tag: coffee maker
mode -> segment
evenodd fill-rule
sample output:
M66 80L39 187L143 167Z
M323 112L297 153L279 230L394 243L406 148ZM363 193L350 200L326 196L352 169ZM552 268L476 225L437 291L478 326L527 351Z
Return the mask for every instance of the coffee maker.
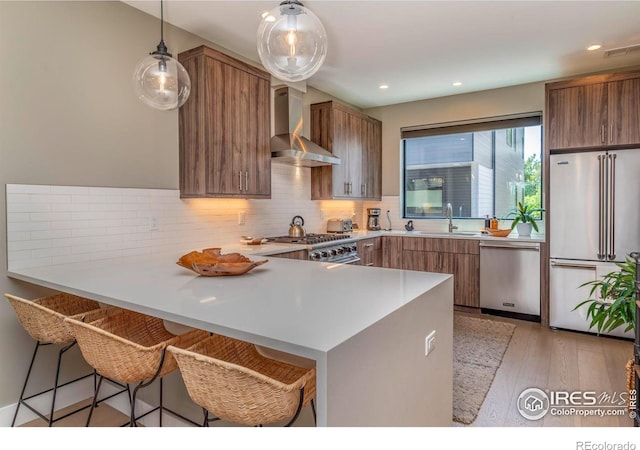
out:
M381 208L367 208L368 217L367 226L367 230L377 231L381 229L379 221L379 217L381 213Z

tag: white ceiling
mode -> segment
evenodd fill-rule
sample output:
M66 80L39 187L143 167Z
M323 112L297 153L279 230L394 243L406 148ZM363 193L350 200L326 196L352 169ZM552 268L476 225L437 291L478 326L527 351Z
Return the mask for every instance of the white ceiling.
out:
M307 81L309 85L362 108L372 107L554 79L640 65L640 50L621 56L604 57L604 50L640 44L640 1L401 1L301 0L321 19L328 34L329 48L325 63L318 72ZM242 1L218 1L164 0L164 20L257 62L256 35L261 13L278 5L279 0ZM156 17L160 17L160 1L123 1ZM593 43L600 43L603 48L589 53L584 48ZM377 87L383 82L391 87L383 91ZM452 87L453 81L462 81L462 87Z

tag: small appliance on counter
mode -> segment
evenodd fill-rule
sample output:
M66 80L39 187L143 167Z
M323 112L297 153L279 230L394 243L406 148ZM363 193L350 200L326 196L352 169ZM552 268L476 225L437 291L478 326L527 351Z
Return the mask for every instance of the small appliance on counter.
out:
M333 218L328 220L327 225L327 233L348 233L353 231L352 219L345 219Z
M381 213L381 208L367 208L368 219L367 222L367 229L373 231L377 231L381 230L379 218Z
M304 223L304 219L300 216L294 216L290 225L289 232L289 237L302 237L306 235L305 231L303 227Z

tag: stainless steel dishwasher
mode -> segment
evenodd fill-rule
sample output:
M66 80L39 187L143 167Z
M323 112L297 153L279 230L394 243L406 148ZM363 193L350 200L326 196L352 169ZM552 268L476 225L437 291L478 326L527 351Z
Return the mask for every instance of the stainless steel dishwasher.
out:
M480 307L483 312L540 322L540 244L535 242L480 241Z

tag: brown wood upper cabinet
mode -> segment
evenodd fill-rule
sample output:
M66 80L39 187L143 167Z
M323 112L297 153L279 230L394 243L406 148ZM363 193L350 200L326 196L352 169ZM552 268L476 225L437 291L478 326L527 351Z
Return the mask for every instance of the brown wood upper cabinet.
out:
M547 143L549 150L578 149L590 149L608 147L620 148L640 145L640 72L601 75L546 84L546 123Z
M179 169L181 197L216 197L271 198L270 105L270 77L268 73L208 47L201 46L179 54L178 58L191 77L191 93L188 101L179 110Z
M381 199L381 184L382 126L381 122L355 110L333 101L329 101L310 105L311 127L311 140L340 158L342 164L330 166L315 167L311 168L311 196L312 200L323 199L351 199L356 198Z

